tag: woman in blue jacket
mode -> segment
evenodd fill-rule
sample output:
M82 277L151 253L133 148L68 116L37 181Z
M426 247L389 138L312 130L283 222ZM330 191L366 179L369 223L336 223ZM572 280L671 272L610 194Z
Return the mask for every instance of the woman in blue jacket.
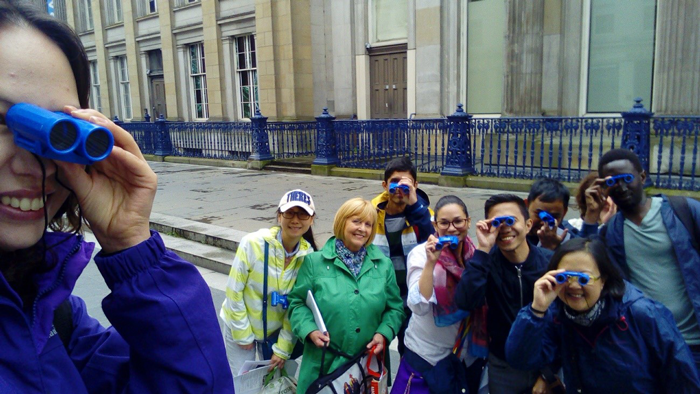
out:
M149 230L149 217L158 182L131 136L101 114L87 108L90 85L88 60L79 38L66 24L23 1L0 0L0 195L0 393L233 393L233 384L209 289L194 267L166 250L158 234ZM27 130L31 117L20 120L10 108L19 103L26 103L106 127L114 138L114 147L107 158L90 166L47 159L45 149L33 154L15 144L15 131ZM84 218L102 247L94 259L112 293L103 300L103 311L114 327L105 328L87 314L85 303L71 293L80 274L90 260L94 246L83 241L79 231Z
M534 369L561 358L567 391L589 393L700 393L700 383L690 351L677 328L669 310L659 303L644 297L638 289L623 280L618 270L613 266L601 241L584 238L578 238L562 244L552 257L548 272L535 283L534 298L532 304L522 309L511 329L506 346L507 361L515 368Z

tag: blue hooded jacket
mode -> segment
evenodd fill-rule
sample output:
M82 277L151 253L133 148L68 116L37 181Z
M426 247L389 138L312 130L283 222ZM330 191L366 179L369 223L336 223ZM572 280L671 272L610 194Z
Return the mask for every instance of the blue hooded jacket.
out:
M690 239L693 235L689 233L681 221L674 212L666 195L661 195L662 199L661 214L664 225L673 244L673 248L682 273L688 295L693 306L695 316L700 324L700 255L693 247ZM620 269L625 278L629 278L629 268L627 264L624 241L624 215L618 211L606 225L605 241L610 256ZM688 197L688 204L694 224L700 227L700 202ZM598 226L584 223L582 231L588 234L598 234ZM700 234L700 229L695 231Z
M565 385L574 393L579 386L583 393L700 393L700 382L691 353L676 326L670 311L661 304L646 297L632 285L626 282L626 291L621 301L607 296L605 309L594 325L600 330L592 341L581 333L581 327L567 318L559 300L553 303L543 318L535 316L528 305L521 310L512 328L506 344L506 356L509 363L516 368L526 370L534 369L551 362L559 355L563 363Z
M103 300L103 310L114 327L105 328L87 314L86 304L80 298L70 295L77 279L90 260L95 245L81 241L81 237L63 233L46 233L45 238L50 250L46 257L56 264L53 269L35 277L39 293L31 308L23 310L20 298L0 274L0 393L185 393L233 393L233 382L209 289L196 268L166 249L159 235L153 231L150 239L136 246L112 255L97 254L95 261L112 293ZM53 327L54 309L66 299L71 302L73 330L67 349Z

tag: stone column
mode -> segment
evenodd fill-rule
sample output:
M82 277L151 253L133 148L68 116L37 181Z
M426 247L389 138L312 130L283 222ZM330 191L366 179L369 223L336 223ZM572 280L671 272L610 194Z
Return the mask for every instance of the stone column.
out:
M160 28L161 49L163 64L163 71L166 103L168 118L172 120L182 120L182 113L178 101L178 70L185 71L176 66L177 62L176 48L172 31L172 0L159 0L157 5Z
M207 102L209 113L209 121L219 121L223 120L223 105L222 100L224 84L222 82L222 76L223 66L222 62L221 29L217 23L218 7L219 1L202 1L202 10L204 43L204 55L206 67L207 95Z
M142 114L144 108L148 110L148 112L151 116L155 116L152 112L151 104L150 89L149 84L150 80L148 74L149 68L148 57L148 53L145 51L140 51L140 62L144 77L143 78L142 85L143 95L142 93L143 101L143 108L139 108L139 110Z
M234 69L233 60L233 37L222 37L223 55L224 81L224 94L225 98L223 107L224 111L224 116L226 120L232 121L238 118L236 94L235 89L235 82L237 75Z
M179 84L178 88L179 94L175 94L181 98L181 103L180 118L186 120L192 120L192 115L189 110L190 108L190 93L187 88L188 84L187 82L190 71L187 58L187 45L177 45L177 56L179 68L181 71L179 74ZM170 105L168 102L168 111L170 111ZM165 63L164 68L165 70Z
M693 0L667 0L658 2L656 24L656 45L657 45L652 106L657 114L697 115L700 111L700 53L698 49L700 45L700 2Z
M504 79L503 111L505 115L540 115L542 98L542 70L543 48L544 18L544 0L532 0L528 1L514 0L506 0L507 24Z

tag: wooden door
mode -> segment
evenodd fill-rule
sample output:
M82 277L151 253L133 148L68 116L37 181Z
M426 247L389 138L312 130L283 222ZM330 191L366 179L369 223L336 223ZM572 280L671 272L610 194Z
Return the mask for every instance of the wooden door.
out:
M377 49L375 54L370 54L371 114L371 119L392 118L408 118L406 103L407 101L407 57L405 49L398 51L389 49L384 51Z
M165 95L164 80L163 78L153 78L151 81L151 104L152 114L153 118L158 119L158 117L161 113L165 117L167 117L167 112Z

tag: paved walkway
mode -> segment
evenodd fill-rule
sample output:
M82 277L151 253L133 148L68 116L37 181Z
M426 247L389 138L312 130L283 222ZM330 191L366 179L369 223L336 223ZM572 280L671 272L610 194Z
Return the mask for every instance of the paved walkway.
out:
M314 176L310 175L181 164L152 162L151 166L158 175L159 186L153 209L156 213L248 232L276 224L276 210L279 200L286 191L301 188L313 196L317 210L317 215L313 229L318 243L323 244L332 234L332 224L335 213L343 202L354 197L373 198L382 191L381 181L349 178ZM493 190L444 187L419 183L419 187L427 193L433 207L441 196L453 194L464 200L472 217L477 220L484 217L483 205L490 195L502 192ZM566 217L575 217L579 214L572 209ZM525 198L525 193L514 193Z
M173 224L192 220L194 226L203 223L247 233L276 224L276 211L279 200L286 191L301 188L313 196L317 210L314 228L317 243L320 247L332 234L332 225L335 213L343 202L354 197L372 198L382 191L381 181L261 171L157 162L149 162L158 176L158 189L151 217L170 217ZM101 301L109 292L95 265L91 262L77 283L74 293L85 299L90 314L106 326L110 325L101 309ZM442 187L433 185L421 185L419 180L419 187L427 193L433 207L441 196L453 194L463 199L474 222L484 217L483 206L488 196L501 192L492 190ZM199 269L211 289L214 305L218 309L223 302L227 275L203 268ZM392 365L398 365L398 355L395 340L391 346ZM166 245L179 240L164 234ZM566 218L575 217L579 214L572 210ZM95 240L90 234L86 234L88 240ZM469 234L474 237L473 224ZM524 198L526 194L516 193Z

